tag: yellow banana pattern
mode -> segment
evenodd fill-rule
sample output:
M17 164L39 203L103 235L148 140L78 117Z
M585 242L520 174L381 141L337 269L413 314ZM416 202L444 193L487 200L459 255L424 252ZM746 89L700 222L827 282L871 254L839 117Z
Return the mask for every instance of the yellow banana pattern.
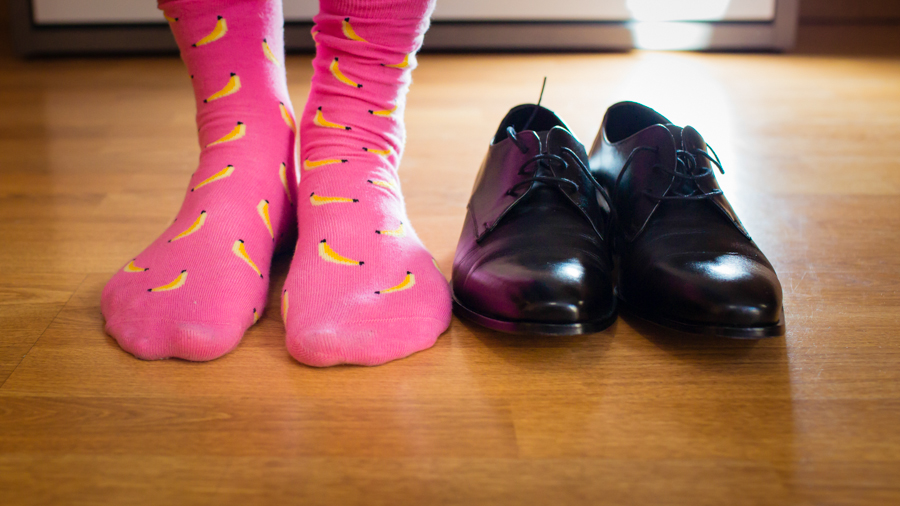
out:
M373 149L365 147L361 148L366 152L371 153L385 157L389 156L392 152L390 148L385 150L377 149Z
M333 76L339 81L349 86L362 89L363 85L352 80L347 77L343 74L339 68L339 58L335 57L331 63L329 69Z
M252 260L246 251L245 244L243 240L239 239L233 245L232 250L234 254L243 260L262 278L264 277L257 266Z
M200 214L193 224L185 230L168 241L170 243L178 240L188 236L198 231L202 227L205 222L207 215L206 211L204 209Z
M314 192L310 194L310 203L314 206L319 206L327 204L340 203L356 203L360 201L354 198L336 197L329 197L317 196Z
M269 200L261 200L257 206L257 210L274 242L274 231L273 231L269 214Z
M122 269L124 270L122 271L131 273L144 272L149 270L149 268L142 268L135 265L135 260L132 260L132 261Z
M343 125L326 120L323 115L322 110L322 106L318 107L313 122L316 126L327 128L341 129L346 130L351 130L350 126Z
M348 17L343 19L342 24L342 29L343 33L348 39L361 42L368 42L358 35L353 28L350 22L350 18Z
M380 180L367 180L367 182L376 186L377 186L388 189L392 189L392 190L396 188L396 186L393 182Z
M388 117L392 115L397 109L399 105L394 105L394 107L390 109L382 110L369 110L368 112L373 115L383 117Z
M164 285L155 288L151 288L146 291L150 292L160 292L169 291L177 289L181 287L185 284L188 274L187 270L182 270L180 274L172 281Z
M203 103L207 104L238 93L242 88L241 77L236 73L230 73L228 80L222 88L203 99ZM218 16L212 31L195 42L192 47L197 48L218 41L227 35L229 30L228 23L224 17ZM232 130L222 137L207 144L204 148L210 147L244 138L247 132L247 126L242 122L238 121ZM146 288L147 292L163 292L175 290L185 286L188 276L188 270L184 269L168 283L152 288ZM208 216L204 209L190 226L167 241L173 243L194 234L203 228ZM239 239L232 245L232 252L247 264L263 279L263 274L248 253L244 241ZM189 190L193 192L212 183L232 176L236 168L232 165L227 165L219 171L196 184ZM270 213L270 202L263 198L255 208L274 242L275 236ZM296 135L297 127L292 114L284 103L279 103L279 112L284 122L291 131ZM279 169L279 177L282 181L287 199L293 204L286 163L281 163ZM264 56L273 64L279 67L283 64L269 46L267 39L262 39L261 47ZM135 258L121 269L128 273L148 272L150 268L137 265ZM177 29L178 17L172 17L167 13L163 13L164 17L173 30ZM254 307L252 311L252 321L255 325L261 318L263 312ZM285 316L288 308L288 295L286 289L283 296L283 308ZM327 165L330 161L311 162L313 166ZM337 202L340 198L324 198L328 203ZM334 127L335 125L322 119L324 126ZM336 76L343 76L337 66L335 61ZM332 251L333 259L344 259ZM337 126L349 130L349 126ZM342 164L348 160L336 160Z
M318 254L322 260L340 265L362 266L365 262L340 255L323 238L318 244ZM236 94L242 89L241 78L235 73L231 73L229 79L221 89L208 96L203 102L208 103ZM228 32L228 25L224 17L219 16L213 30L195 43L192 47L200 47L222 39ZM310 206L359 203L360 199L341 196L321 196L314 192L309 195ZM248 253L244 239L237 239L232 246L232 252L262 278L263 274ZM341 83L356 89L363 89L363 84L353 80L340 69L340 58L334 57L329 66L330 73ZM261 199L255 208L271 238L275 239L269 199ZM303 160L303 169L308 171L327 166L348 163L348 159L335 156L316 160L309 159ZM317 127L350 131L353 127L326 119L322 107L318 107L312 122ZM209 147L237 140L246 136L247 126L242 122L238 122L228 134L204 146ZM416 285L416 277L410 270L398 284L373 292L377 294L388 294L409 289ZM199 231L204 225L208 213L203 210L189 228L169 240L170 243L183 239ZM191 192L217 181L230 177L235 169L233 165L229 165L191 188ZM149 292L160 292L178 289L186 283L188 271L184 270L174 279L165 285L148 289ZM348 40L368 43L355 29L350 18L343 18L342 33ZM297 125L291 111L280 101L279 112L285 124L293 133L297 133ZM293 204L292 193L285 163L281 163L278 172L288 201ZM260 46L266 59L280 68L282 64L264 37ZM398 63L382 63L382 67L406 69L415 64L413 53L409 53ZM404 224L400 222L394 229L374 231L380 235L395 237L407 236ZM367 112L373 116L390 117L398 111L399 105L388 103L389 108L380 110L372 109ZM381 149L376 147L362 147L364 152L388 158L395 153L392 147ZM398 188L398 181L371 179L367 183L393 191ZM286 324L290 305L288 289L282 293L281 315ZM138 267L133 260L122 269L129 273L146 272L149 268ZM257 324L263 312L254 307L252 311L252 324ZM312 31L312 37L317 47L320 43L318 31ZM178 19L164 15L169 23L177 23ZM432 257L432 262L439 271L438 263Z
M279 105L280 111L283 119L292 132L296 133L296 125L293 118L289 112L284 104L280 102Z
M415 275L408 271L407 272L405 278L398 284L392 287L379 291L375 291L376 294L385 294L397 292L411 288L415 285Z
M281 64L280 62L272 51L265 38L262 41L262 48L263 52L267 59L268 59L277 66L280 68Z
M233 130L226 135L219 139L211 143L206 146L208 148L212 146L229 142L242 138L246 133L246 125L242 122L237 122L237 123Z
M209 34L193 44L193 47L199 47L218 40L225 36L228 30L226 20L222 16L218 16L216 25L213 30Z
M319 255L323 260L334 263L345 265L363 265L364 261L357 261L343 256L334 251L327 243L325 239L320 241L318 248Z
M346 159L333 159L311 160L308 159L303 162L304 169L308 171L321 167L334 164L342 163L346 163L349 161Z
M380 235L384 235L396 237L402 237L406 236L402 221L399 226L392 230L376 230L376 233Z
M291 193L287 176L286 168L286 164L282 162L279 168L279 176L281 180L283 185L289 202L293 204Z
M226 178L232 175L235 169L233 165L229 165L224 168L215 174L204 180L190 190L193 192L198 189L213 182Z
M408 67L409 65L409 60L410 54L406 54L404 58L400 63L396 64L383 64L381 65L387 67L392 68L403 69Z
M229 80L224 87L207 98L202 102L207 103L233 94L241 89L241 82L239 76L231 72Z

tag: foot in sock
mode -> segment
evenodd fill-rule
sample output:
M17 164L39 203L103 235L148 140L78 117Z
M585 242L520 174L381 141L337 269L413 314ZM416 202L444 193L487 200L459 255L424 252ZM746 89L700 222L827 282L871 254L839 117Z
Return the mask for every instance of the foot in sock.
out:
M317 46L312 87L301 121L301 180L298 192L298 240L291 269L282 294L282 310L287 330L287 349L300 362L315 366L343 364L377 365L430 347L450 323L451 308L448 284L409 223L396 173L405 141L403 114L412 69L434 3L430 1L374 1L322 0L313 33Z
M265 307L271 259L276 246L294 239L294 211L290 193L295 187L295 128L283 70L283 21L280 3L249 0L189 1L176 0L158 2L170 24L191 77L197 104L197 119L201 149L200 161L175 222L155 241L117 273L105 287L101 302L107 330L123 349L142 359L180 358L197 361L214 359L234 349L246 329L256 322Z

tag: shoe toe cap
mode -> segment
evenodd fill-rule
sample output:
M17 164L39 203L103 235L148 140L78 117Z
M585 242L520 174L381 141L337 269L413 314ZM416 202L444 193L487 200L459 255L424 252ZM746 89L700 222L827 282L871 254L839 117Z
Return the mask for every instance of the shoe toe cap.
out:
M602 262L587 255L562 258L543 255L513 255L490 258L475 265L462 280L454 279L454 293L458 301L470 310L487 317L506 321L563 324L581 323L604 318L614 310L615 304L610 275Z
M672 255L649 270L641 281L643 294L641 298L649 303L650 308L667 313L668 317L679 320L712 325L748 327L775 325L781 317L782 299L782 289L775 272L765 260L737 254L693 253L689 255Z

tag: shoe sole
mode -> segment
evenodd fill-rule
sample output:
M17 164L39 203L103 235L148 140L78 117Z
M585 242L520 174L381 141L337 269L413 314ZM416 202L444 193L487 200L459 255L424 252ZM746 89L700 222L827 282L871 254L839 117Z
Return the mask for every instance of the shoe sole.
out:
M735 339L763 339L784 336L786 328L783 308L781 309L778 322L773 325L753 327L745 327L699 324L674 320L663 316L648 314L629 306L624 300L619 299L620 307L622 312L661 327L682 332Z
M493 330L511 334L529 334L562 336L595 333L606 329L614 323L617 317L617 311L614 306L611 315L600 319L587 322L575 323L543 323L523 321L512 321L500 320L482 315L466 307L457 300L454 293L452 294L454 313L459 317Z

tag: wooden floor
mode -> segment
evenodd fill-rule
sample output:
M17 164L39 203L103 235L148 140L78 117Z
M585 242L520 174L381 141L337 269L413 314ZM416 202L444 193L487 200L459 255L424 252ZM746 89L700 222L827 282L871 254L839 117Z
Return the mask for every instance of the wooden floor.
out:
M579 337L509 337L456 320L432 349L378 368L345 367L314 369L297 364L286 351L276 298L291 258L277 260L267 313L233 353L211 363L142 362L123 352L103 330L99 293L112 274L160 233L175 214L198 155L189 78L176 57L20 61L0 60L0 505L53 504L367 504L533 504L900 505L900 57L647 53L590 55L424 55L408 101L408 147L401 173L411 219L446 274L449 270L474 175L496 126L509 107L537 99L542 77L549 77L543 103L560 114L584 142L591 143L606 107L621 99L643 100L677 122L695 125L720 154L726 170L720 182L745 224L778 271L784 289L787 337L756 342L711 339L667 332L625 318L603 333ZM291 56L286 64L295 105L302 109L311 69L308 56Z

